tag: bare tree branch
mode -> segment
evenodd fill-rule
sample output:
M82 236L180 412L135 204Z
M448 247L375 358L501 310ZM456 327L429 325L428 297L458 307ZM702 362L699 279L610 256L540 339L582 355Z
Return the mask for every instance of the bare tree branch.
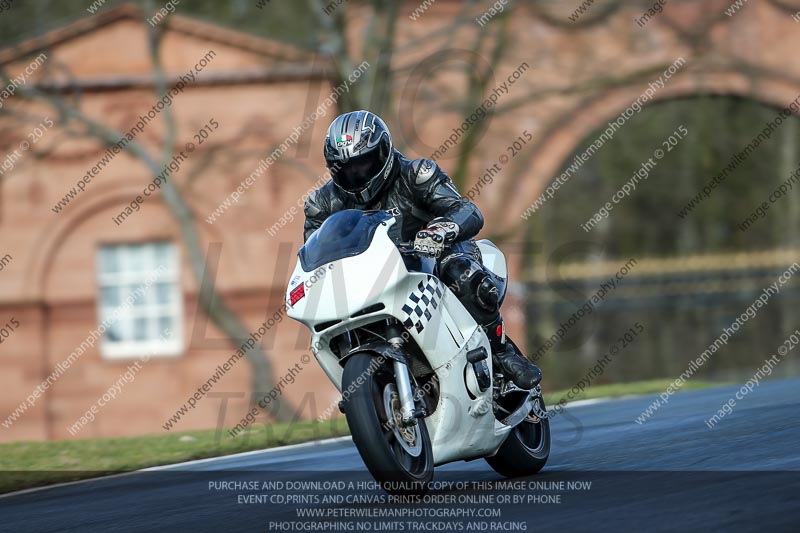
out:
M400 2L377 0L373 2L375 12L380 14L381 22L381 38L372 42L365 40L365 45L377 50L377 55L374 66L371 70L370 82L368 86L372 88L369 109L381 116L390 109L391 93L393 88L391 72L394 44L397 22L397 16Z
M343 83L354 70L354 65L350 55L347 37L347 26L345 19L346 6L340 6L330 14L324 13L321 0L308 0L310 8L317 18L322 29L321 35L323 39L318 50L323 57L331 57L335 74L334 84L338 86ZM337 101L337 106L340 112L344 112L360 108L363 101L360 96L361 88L356 84L352 89L341 96Z
M194 215L178 187L170 180L164 180L161 191L164 203L177 223L189 257L189 265L199 289L199 301L202 309L216 326L232 341L249 337L249 331L238 317L223 301L213 288L204 290L203 280L207 269L204 249L194 221ZM60 126L72 130L76 124L82 127L82 134L96 139L109 147L117 144L124 134L90 117L57 94L49 94L29 85L22 85L17 88L21 96L48 104L58 113ZM165 121L166 133L160 162L137 140L128 141L122 149L141 161L154 178L162 173L164 165L173 159L173 145L176 134L176 124L169 105L162 112ZM258 345L246 350L246 357L252 368L251 384L252 390L251 403L255 402L257 395L266 393L272 386L274 379L266 354ZM149 49L154 68L155 90L159 97L168 91L160 60L160 35L152 29L148 31ZM273 416L279 421L293 420L294 410L288 402L281 402ZM10 79L0 67L0 79Z

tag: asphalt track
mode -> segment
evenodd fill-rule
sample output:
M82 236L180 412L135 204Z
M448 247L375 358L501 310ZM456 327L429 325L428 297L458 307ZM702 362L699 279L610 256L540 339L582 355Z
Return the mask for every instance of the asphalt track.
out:
M238 497L252 495L316 498L338 492L318 486L253 491L210 488L210 482L253 481L364 482L370 480L350 439L233 456L15 494L0 498L0 531L343 531L347 530L400 531L540 530L557 528L561 531L798 531L800 527L800 429L800 379L763 382L712 430L703 423L739 390L735 387L678 393L642 426L633 422L656 396L636 397L573 407L553 421L554 442L550 460L543 472L524 481L550 482L552 489L512 490L495 486L503 480L482 460L456 463L437 468L436 479L442 486L432 491L429 502L395 506L410 510L407 518L355 518L346 514L387 508L386 504L344 503L308 504L242 503ZM493 510L501 516L452 518L452 510ZM340 495L387 498L380 490L339 490ZM511 494L521 497L542 496L531 503L497 503L498 498ZM322 509L328 518L300 517L298 513L310 508ZM564 489L560 482L580 481L583 489ZM424 509L439 509L432 515L413 517ZM474 502L446 505L459 497ZM493 504L475 503L478 497L493 500ZM486 481L478 488L463 484Z

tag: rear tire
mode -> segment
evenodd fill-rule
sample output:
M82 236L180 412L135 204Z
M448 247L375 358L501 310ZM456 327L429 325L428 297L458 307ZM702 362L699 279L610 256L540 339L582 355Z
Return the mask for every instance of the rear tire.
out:
M485 458L488 464L498 473L506 477L515 477L532 475L538 473L545 465L549 457L550 449L550 432L549 419L545 418L536 423L527 419L522 422L512 429L506 440L494 456ZM543 399L539 398L542 410L546 410Z
M394 494L421 494L426 492L433 475L434 464L431 442L424 419L417 419L415 426L400 428L395 424L398 403L395 380L392 364L385 361L379 364L376 356L369 354L354 354L345 364L342 382L342 391L351 391L344 403L345 415L355 444L363 461L372 475L387 492Z

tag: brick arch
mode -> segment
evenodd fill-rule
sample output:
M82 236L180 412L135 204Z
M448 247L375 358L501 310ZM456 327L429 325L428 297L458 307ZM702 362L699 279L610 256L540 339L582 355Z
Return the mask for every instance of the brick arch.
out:
M612 89L594 97L578 102L571 108L554 119L541 133L541 141L532 149L530 170L522 185L518 182L507 182L503 184L504 205L494 211L504 230L515 233L522 232L527 225L522 222L521 214L536 201L553 179L560 174L568 159L587 139L590 135L618 116L646 89L646 84ZM800 81L777 75L745 73L734 70L721 70L699 74L694 72L674 76L643 109L653 103L677 98L706 95L726 95L747 98L782 109L797 98L800 93ZM563 194L570 194L568 181L564 187ZM555 194L562 194L561 188Z
M24 286L26 291L23 297L27 300L40 302L45 300L47 283L53 269L57 267L56 257L63 246L68 240L69 236L80 230L81 226L92 220L97 214L110 207L123 208L142 191L142 185L137 183L118 185L90 195L58 214L56 223L43 229L32 245L35 251L29 262ZM198 226L201 238L206 242L223 240L222 227L204 224ZM193 198L189 205L197 220L201 220L201 214L210 209L210 205L196 205L206 203ZM148 202L141 207L142 211L161 208L166 209L160 196L149 197ZM177 224L173 224L161 234L174 237L177 242L181 240ZM140 212L133 216L145 216Z

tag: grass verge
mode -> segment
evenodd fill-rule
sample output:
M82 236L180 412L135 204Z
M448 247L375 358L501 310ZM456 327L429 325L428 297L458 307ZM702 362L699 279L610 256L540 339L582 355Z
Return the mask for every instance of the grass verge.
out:
M72 440L0 444L0 494L27 488L137 470L147 467L263 449L346 435L350 433L343 416L324 422L301 421L292 423L255 426L236 437L231 437L226 430L183 431L169 434L103 439Z
M600 398L610 398L635 395L662 393L675 381L671 379L652 380L592 386L574 396L568 396L569 390L550 392L545 391L544 396L545 402L548 407L556 405L562 398L569 402ZM725 383L696 380L690 380L685 382L680 391L696 390L729 385L729 383Z

